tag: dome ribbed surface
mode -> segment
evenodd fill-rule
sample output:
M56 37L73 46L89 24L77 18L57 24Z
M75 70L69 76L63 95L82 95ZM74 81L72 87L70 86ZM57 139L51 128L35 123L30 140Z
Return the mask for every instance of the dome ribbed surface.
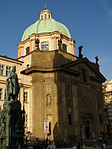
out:
M62 33L62 35L64 35L69 38L71 38L70 32L69 31L65 25L61 23L54 20L55 19L50 18L50 19L39 20L30 26L25 30L23 35L21 41L25 41L28 37L29 38L30 35L35 33L36 34L41 34L54 32L54 31Z

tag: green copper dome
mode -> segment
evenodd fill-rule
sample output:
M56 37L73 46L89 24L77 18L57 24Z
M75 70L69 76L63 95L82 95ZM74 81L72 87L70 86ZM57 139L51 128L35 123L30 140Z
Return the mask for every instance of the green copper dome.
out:
M70 32L69 31L66 27L66 26L61 23L56 21L50 17L50 18L45 19L41 19L36 22L30 26L25 30L23 35L21 41L25 41L30 35L35 33L36 34L50 33L55 31L58 32L62 33L64 35L69 38L71 38ZM46 11L48 10L45 10L42 12Z

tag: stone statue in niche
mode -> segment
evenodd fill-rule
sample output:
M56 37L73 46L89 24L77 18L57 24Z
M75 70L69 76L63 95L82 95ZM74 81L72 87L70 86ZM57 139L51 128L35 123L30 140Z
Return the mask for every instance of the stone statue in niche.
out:
M0 111L0 149L2 148L6 149L6 148L15 149L19 148L16 146L21 146L21 148L23 148L24 132L24 123L23 114L24 114L22 110L21 109L21 104L19 100L18 99L17 101L20 88L18 80L18 77L16 73L16 66L13 66L11 71L9 73L6 79L5 99L5 101L3 105L3 109L1 110Z
M58 42L58 49L62 49L62 39L59 39Z
M51 96L52 95L48 94L46 96L46 105L49 106L50 106L52 102L51 97Z
M36 39L35 42L35 46L38 51L39 49L39 43L40 43L39 39Z

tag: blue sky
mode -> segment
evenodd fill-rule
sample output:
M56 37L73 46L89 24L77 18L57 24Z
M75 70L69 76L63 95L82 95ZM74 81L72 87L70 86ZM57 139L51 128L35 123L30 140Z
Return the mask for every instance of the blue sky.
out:
M104 76L108 79L112 78L112 67L111 69L112 63L112 8L112 0L9 0L0 0L0 55L6 55L10 57L17 58L17 45L20 40L21 40L24 30L30 25L38 20L39 14L41 10L43 10L45 2L47 5L47 9L51 10L53 15L53 18L58 21L65 24L69 30L72 36L76 41L76 53L78 56L78 46L80 45L84 45L83 52L84 57L88 57L91 61L95 62L95 56L99 56L99 61L100 69Z

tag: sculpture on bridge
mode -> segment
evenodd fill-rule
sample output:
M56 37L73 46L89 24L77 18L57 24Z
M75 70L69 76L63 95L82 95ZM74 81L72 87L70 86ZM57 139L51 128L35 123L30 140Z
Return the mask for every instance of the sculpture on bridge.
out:
M16 73L16 66L13 66L11 71L9 73L6 79L5 99L5 101L3 105L3 109L1 110L0 111L0 149L2 148L7 149L5 148L12 149L18 149L18 147L24 148L23 147L24 129L24 125L23 112L21 109L21 105L20 100L16 100L18 99L18 95L20 90L19 82L18 81L18 77Z
M19 91L20 89L18 81L18 78L16 72L16 66L13 66L8 75L6 81L6 85L5 96L5 100L10 101L11 99L16 100L17 100Z

